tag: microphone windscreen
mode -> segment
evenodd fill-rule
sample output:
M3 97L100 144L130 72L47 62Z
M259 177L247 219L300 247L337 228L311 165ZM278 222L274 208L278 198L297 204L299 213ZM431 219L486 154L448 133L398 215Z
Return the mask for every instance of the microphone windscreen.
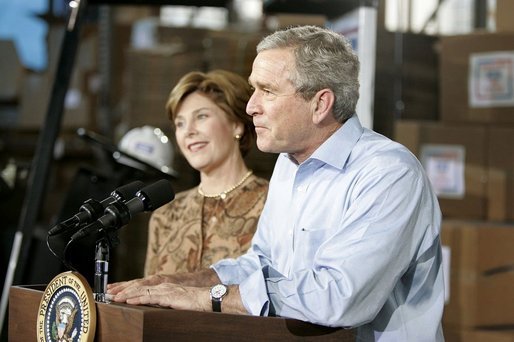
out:
M112 196L116 198L119 201L126 201L135 196L136 193L146 185L142 182L138 180L137 180L132 182L125 185L119 187L115 190L113 191Z
M173 200L175 196L175 194L171 184L168 180L162 179L141 189L136 195L139 198L143 201L146 211L150 211L154 210L167 203Z

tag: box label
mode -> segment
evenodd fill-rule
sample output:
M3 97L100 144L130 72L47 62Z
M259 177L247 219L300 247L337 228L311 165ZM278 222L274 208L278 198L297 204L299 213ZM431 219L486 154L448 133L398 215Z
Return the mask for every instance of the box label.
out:
M514 51L506 51L502 52L475 53L470 55L468 90L469 106L476 108L514 106Z
M435 192L437 196L441 198L460 199L464 198L465 192L464 166L465 164L465 147L461 145L446 145L426 144L421 146L420 159Z

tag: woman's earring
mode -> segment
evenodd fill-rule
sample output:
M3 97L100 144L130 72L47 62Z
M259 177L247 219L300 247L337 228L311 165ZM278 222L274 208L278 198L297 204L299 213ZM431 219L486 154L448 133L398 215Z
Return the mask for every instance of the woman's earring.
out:
M235 137L236 140L240 140L241 139L241 135L240 134L236 134Z

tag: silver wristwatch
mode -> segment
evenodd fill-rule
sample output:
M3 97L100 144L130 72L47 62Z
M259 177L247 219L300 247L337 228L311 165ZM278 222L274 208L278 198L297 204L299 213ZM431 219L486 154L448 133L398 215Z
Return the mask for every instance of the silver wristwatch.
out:
M228 292L228 287L222 284L217 284L210 289L210 296L212 304L212 310L215 312L221 312L221 302Z

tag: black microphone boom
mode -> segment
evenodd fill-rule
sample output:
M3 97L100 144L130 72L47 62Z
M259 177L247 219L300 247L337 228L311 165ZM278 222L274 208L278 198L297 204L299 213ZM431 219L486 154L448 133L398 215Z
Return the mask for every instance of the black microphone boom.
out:
M106 207L116 202L123 202L135 196L135 193L144 187L144 183L140 181L135 181L122 186L121 186L113 191L110 196L100 202L93 199L89 199L83 203L79 209L79 212L70 218L58 224L48 231L48 235L51 236L55 235L61 232L75 227L79 227L90 223L98 219L103 214Z
M127 224L134 215L144 211L152 211L173 200L175 196L171 183L167 180L163 179L143 188L137 192L134 198L124 203L116 201L106 207L104 215L97 220L78 231L71 238L71 240L77 240L86 236L95 231L103 230L110 231L116 230Z

